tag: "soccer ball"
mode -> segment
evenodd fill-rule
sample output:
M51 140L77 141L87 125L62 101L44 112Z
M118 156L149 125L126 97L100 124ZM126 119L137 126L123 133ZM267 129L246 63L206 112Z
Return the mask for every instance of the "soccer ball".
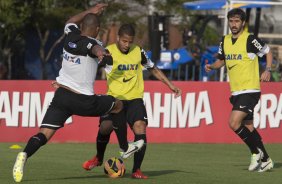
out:
M106 161L105 161L104 165L104 169L105 175L106 173L109 177L113 178L117 178L121 177L125 174L126 168L125 170L125 166L124 162L119 158L113 157L111 158Z

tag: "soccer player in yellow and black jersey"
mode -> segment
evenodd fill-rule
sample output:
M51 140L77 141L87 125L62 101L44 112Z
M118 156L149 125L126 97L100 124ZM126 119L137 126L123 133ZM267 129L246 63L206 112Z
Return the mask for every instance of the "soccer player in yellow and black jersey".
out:
M180 96L182 92L179 88L172 84L168 79L154 64L147 56L145 51L138 46L133 44L135 33L134 27L130 24L123 24L118 31L118 38L116 43L108 46L107 48L111 54L113 61L104 62L105 67L108 90L107 94L115 97L123 101L124 105L123 114L123 120L127 122L135 135L135 140L144 140L145 143L141 150L134 154L134 163L132 173L132 178L143 179L149 178L141 172L140 168L145 154L147 138L146 137L147 115L143 100L144 87L143 72L142 73L143 67L147 69L158 79L163 82L174 92L176 97ZM83 169L90 170L93 168L102 164L105 150L110 138L110 135L113 130L117 131L115 127L115 122L113 122L111 116L100 117L100 127L97 138L97 155L83 164Z
M205 64L205 70L208 72L213 69L218 69L224 65L226 66L230 82L231 94L230 101L233 106L229 121L230 128L244 141L249 148L252 154L251 158L251 162L248 169L250 171L258 170L258 172L263 172L272 169L274 165L271 159L265 149L260 135L254 127L253 120L253 111L260 98L260 81L269 81L270 79L271 66L272 62L272 55L269 47L258 38L244 31L244 27L246 19L246 15L244 11L238 8L229 11L227 16L230 30L231 30L231 34L224 36L219 48L218 55L219 53L218 59L214 64ZM267 62L265 71L259 77L259 69L258 56L261 57L265 54Z

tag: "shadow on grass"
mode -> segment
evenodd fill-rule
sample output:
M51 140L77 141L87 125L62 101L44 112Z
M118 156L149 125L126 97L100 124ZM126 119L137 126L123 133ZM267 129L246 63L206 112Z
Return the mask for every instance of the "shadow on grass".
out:
M51 180L49 181L56 180L78 180L82 179L103 178L108 178L107 175L103 174L94 174L90 176L81 176L63 177L57 177L46 179L43 180ZM144 174L149 176L149 180L152 177L164 175L168 174L179 173L190 173L192 174L194 172L190 172L178 170L159 170L157 171L145 171L143 172ZM124 177L122 178L129 178L131 177L131 173L126 173ZM24 180L27 181L34 181L32 180Z
M280 162L275 162L274 160L274 168L281 168L282 167L282 163Z
M144 174L152 177L155 176L159 176L168 174L177 173L192 173L194 172L190 172L178 170L159 170L157 171L145 171L143 172Z

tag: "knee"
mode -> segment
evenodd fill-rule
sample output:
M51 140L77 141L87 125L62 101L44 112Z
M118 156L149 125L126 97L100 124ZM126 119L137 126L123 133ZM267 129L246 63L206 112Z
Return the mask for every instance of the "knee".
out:
M240 127L241 123L242 122L239 122L233 119L230 119L229 122L229 127L234 131L235 131Z
M102 135L110 135L113 130L112 121L105 121L101 122L100 126L99 131Z
M143 121L136 121L133 126L133 130L135 134L146 134L146 123Z
M123 108L123 102L117 99L116 98L115 104L112 110L111 109L111 113L119 113Z
M47 141L49 141L55 133L57 131L52 129L46 128L40 128L39 134L40 134L44 135Z

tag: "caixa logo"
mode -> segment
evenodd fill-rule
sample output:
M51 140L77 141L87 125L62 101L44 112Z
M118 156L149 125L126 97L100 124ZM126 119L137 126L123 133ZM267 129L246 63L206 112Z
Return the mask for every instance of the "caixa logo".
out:
M63 51L63 59L66 61L71 62L77 64L81 64L79 56L73 56L68 53L69 52Z

